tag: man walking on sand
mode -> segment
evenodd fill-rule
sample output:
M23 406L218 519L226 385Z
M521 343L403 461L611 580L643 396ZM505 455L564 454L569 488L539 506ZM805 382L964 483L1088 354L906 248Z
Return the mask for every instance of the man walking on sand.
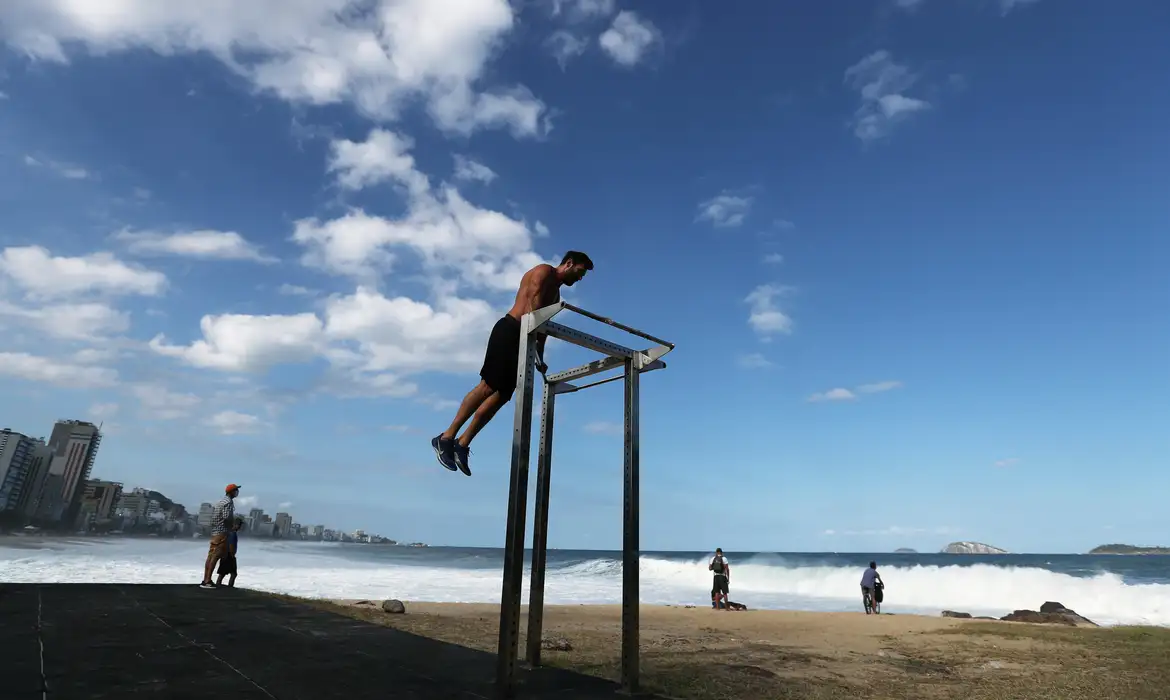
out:
M211 537L209 543L209 549L205 564L203 578L200 588L216 588L212 580L212 576L216 563L225 555L229 529L234 521L234 503L233 499L239 495L240 485L230 484L225 487L225 496L213 506L211 525Z
M465 396L450 426L431 441L440 464L453 472L457 469L470 477L469 446L476 435L511 398L516 388L521 338L521 319L525 314L560 301L560 285L572 286L593 269L593 263L584 252L568 251L557 268L547 264L537 265L525 273L521 281L513 307L494 325L488 340L484 361L480 373L481 381ZM547 369L543 356L546 335L538 335L536 368L543 374ZM456 438L456 434L470 418L470 423L465 431Z

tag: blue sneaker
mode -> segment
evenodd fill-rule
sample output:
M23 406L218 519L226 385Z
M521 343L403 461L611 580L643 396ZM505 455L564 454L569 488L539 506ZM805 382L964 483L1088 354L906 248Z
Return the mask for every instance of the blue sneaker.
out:
M470 451L469 448L461 445L456 441L453 447L455 464L461 472L470 477L471 473L468 463Z
M455 441L451 439L445 438L440 435L432 439L432 446L435 451L439 463L447 469L454 472L457 469L454 452Z

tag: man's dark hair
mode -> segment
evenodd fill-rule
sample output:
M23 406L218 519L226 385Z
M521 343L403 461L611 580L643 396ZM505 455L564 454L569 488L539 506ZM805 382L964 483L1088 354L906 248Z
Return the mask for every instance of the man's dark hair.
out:
M872 562L871 560L870 564L870 568L876 569L876 562Z
M565 263L580 264L584 266L586 270L593 270L594 264L586 253L578 251L569 251L565 253L560 265L564 265Z

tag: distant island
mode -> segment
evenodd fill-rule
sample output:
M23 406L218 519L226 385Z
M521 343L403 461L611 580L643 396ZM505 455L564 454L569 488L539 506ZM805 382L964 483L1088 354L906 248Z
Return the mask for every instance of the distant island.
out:
M974 542L962 541L948 544L940 553L949 554L1008 554L1006 550L985 544Z
M1134 555L1170 555L1170 547L1150 546L1138 546L1123 544L1107 544L1096 547L1089 552L1089 554Z
M915 550L910 548L901 548L894 550L894 553L907 554L915 554L919 553Z

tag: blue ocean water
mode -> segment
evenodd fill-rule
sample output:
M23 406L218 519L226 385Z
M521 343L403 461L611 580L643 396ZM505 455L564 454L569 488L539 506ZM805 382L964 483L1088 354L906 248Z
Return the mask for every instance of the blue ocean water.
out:
M944 608L997 617L1020 608L1036 609L1045 601L1057 601L1102 624L1170 624L1170 556L1113 556L1022 554L989 555L726 552L731 565L731 599L753 608L843 611L860 609L860 574L874 558L886 584L884 612L938 615ZM240 539L240 586L314 597L498 603L501 592L502 549L430 548ZM0 581L65 581L197 583L207 544L203 541L114 538L58 539L15 537L0 539ZM549 550L545 600L550 604L609 604L621 602L621 552L612 551ZM705 566L711 552L645 552L640 558L640 599L647 604L708 605L711 577Z

